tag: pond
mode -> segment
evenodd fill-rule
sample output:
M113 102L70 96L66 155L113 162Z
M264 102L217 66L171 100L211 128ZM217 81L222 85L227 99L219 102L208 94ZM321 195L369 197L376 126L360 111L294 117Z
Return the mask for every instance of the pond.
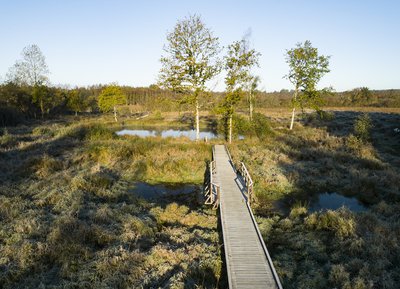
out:
M188 195L193 193L197 193L201 189L199 185L191 184L150 184L143 182L137 182L132 189L132 192L136 195L147 200L152 200L161 199L167 197L184 195Z
M335 193L327 193L327 192L319 195L316 201L311 202L309 206L309 212L313 212L321 210L335 210L343 206L347 207L350 211L357 212L365 211L367 208L359 201L353 197L348 197Z
M175 138L182 137L187 137L192 140L196 140L196 130L172 129L157 130L153 129L145 129L141 128L139 129L133 128L135 129L124 129L116 132L117 135L130 135L142 137L153 137L158 136L164 138L171 137ZM200 134L200 139L211 139L220 138L222 137L215 132L210 130L200 131L199 136ZM238 139L243 139L243 136L239 136Z

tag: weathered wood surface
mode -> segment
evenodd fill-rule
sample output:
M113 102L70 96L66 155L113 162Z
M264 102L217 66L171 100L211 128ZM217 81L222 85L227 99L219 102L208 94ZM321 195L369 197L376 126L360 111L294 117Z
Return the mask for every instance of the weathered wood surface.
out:
M220 212L224 243L226 263L228 275L229 285L230 289L243 288L255 289L260 288L281 288L279 281L274 273L273 265L270 264L269 255L263 247L263 243L260 239L252 219L252 215L249 210L242 192L244 192L243 182L237 174L223 145L216 145L214 148L214 157L216 168L216 173L214 177L214 182L220 186Z

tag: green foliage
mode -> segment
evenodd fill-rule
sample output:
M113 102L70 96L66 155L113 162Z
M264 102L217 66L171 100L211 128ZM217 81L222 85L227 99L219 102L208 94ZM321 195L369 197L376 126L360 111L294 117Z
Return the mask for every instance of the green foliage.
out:
M55 99L54 95L49 89L46 85L38 84L33 87L32 96L32 101L39 106L42 116L43 117L45 113L48 114L51 108L55 106Z
M159 80L161 86L179 93L183 94L183 102L194 104L196 115L196 123L197 139L199 134L199 115L200 99L204 97L206 89L206 83L218 74L221 66L218 57L220 51L218 38L214 37L210 29L206 27L202 20L199 16L192 15L176 23L173 31L167 35L168 44L164 49L167 55L161 58L162 67L160 71Z
M351 91L350 100L351 103L354 104L369 104L373 99L373 95L371 91L370 91L368 87L363 87L359 88L356 88Z
M242 116L237 114L233 115L232 119L233 127L232 133L235 138L239 135L249 137L256 137L260 140L264 140L269 137L274 135L273 129L271 127L269 119L265 115L258 113L254 113L253 121L249 121L248 118ZM229 131L228 121L225 119L227 118L222 118L218 123L218 132L228 137Z
M225 79L227 90L226 94L220 107L220 112L224 115L224 119L228 128L228 138L230 142L232 138L231 132L232 132L231 124L232 125L231 119L235 109L235 107L239 102L243 96L244 92L243 90L247 87L252 78L250 74L251 67L258 66L258 59L261 53L257 53L254 49L249 49L248 43L244 38L240 41L237 41L228 46L228 55L224 58L225 62L225 68L227 72Z
M199 92L204 90L206 82L214 77L220 71L220 66L218 58L219 48L218 38L214 37L210 29L206 27L201 18L196 15L192 15L182 20L178 21L174 28L174 30L167 35L168 44L164 49L167 55L161 58L161 62L162 66L159 77L160 85L178 92L182 92L190 94L196 93L196 97Z
M122 91L120 87L116 85L110 85L108 86L102 90L98 98L98 105L101 111L104 112L109 112L113 110L116 106L125 104L127 100L126 96Z
M75 89L77 90L74 90L68 91L67 96L67 104L68 108L75 112L76 114L83 111L87 108L88 104L84 94L83 91Z
M305 107L309 107L318 110L323 103L322 96L321 98L322 93L317 89L317 85L323 75L329 72L329 56L318 55L318 49L313 47L310 41L306 40L304 43L298 43L295 48L287 51L286 61L289 66L289 73L286 77L295 87L295 91L292 100L292 108L299 107L303 110ZM294 109L293 111L291 129L294 119ZM326 88L325 93L329 90Z
M274 133L269 120L266 116L260 113L255 113L253 119L252 126L257 137L261 140L265 140L266 138L274 135Z
M364 143L370 140L371 136L371 130L373 126L372 123L371 119L368 113L364 113L360 115L359 115L356 120L354 124L354 132L358 139L359 138Z

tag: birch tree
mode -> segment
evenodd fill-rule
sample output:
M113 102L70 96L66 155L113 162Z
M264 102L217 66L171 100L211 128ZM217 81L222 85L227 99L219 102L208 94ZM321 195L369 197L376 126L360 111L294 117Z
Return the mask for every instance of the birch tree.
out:
M306 40L304 43L298 43L295 48L287 51L286 56L286 61L289 66L289 74L285 76L295 87L292 102L292 114L290 126L291 131L293 127L296 107L301 107L302 110L305 107L310 107L318 110L321 103L321 94L316 87L322 76L330 71L328 67L329 65L329 56L318 55L318 49L313 47L310 41Z
M257 90L260 80L259 76L256 76L250 75L247 80L246 83L246 88L247 100L249 107L249 120L252 121L253 119L253 114L255 102L255 97L257 93Z
M244 38L240 41L236 41L228 46L228 55L224 58L225 62L225 67L227 74L225 79L226 89L226 95L223 101L221 108L227 122L228 130L228 140L230 144L232 140L232 117L235 111L235 107L243 96L244 92L247 87L247 82L251 79L250 70L253 66L258 65L258 59L260 54L253 49L248 49L248 43Z
M22 59L17 61L9 70L7 75L8 81L12 82L19 85L24 85L33 86L44 85L48 82L48 78L49 70L45 60L45 57L37 45L33 44L25 47L21 53Z
M196 139L199 140L199 120L200 100L206 90L206 83L214 77L220 72L221 64L218 57L220 51L218 38L214 36L212 32L203 22L200 16L194 15L177 22L172 32L168 33L167 38L167 44L164 48L166 55L161 58L162 67L160 71L159 80L161 86L183 94L186 102L193 104L195 113Z

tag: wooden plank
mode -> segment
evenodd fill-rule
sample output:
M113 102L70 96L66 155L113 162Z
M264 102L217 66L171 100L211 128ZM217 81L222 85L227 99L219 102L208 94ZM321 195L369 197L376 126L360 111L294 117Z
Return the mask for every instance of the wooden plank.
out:
M246 189L233 167L224 145L216 145L213 148L216 171L213 181L220 186L220 211L228 276L229 287L233 289L240 288L251 288L255 289L260 288L281 288L279 281L277 281L274 275L274 271L265 253L256 228L246 203L244 196Z

